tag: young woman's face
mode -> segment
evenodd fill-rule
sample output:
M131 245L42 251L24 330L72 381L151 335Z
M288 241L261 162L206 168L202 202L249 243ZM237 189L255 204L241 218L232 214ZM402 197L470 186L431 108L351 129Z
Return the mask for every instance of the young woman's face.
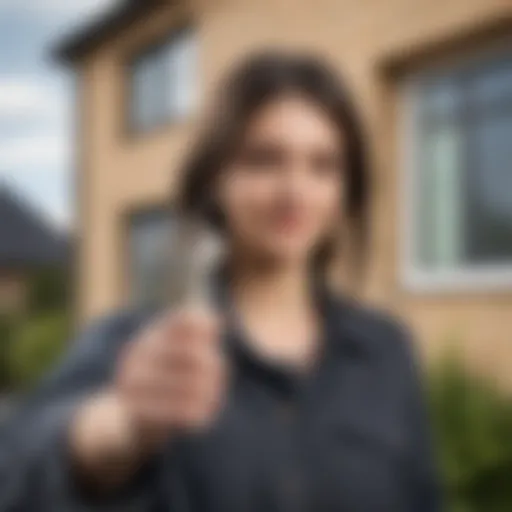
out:
M267 104L256 113L247 128L244 139L232 163L222 176L218 190L220 204L226 218L229 231L235 245L256 256L284 262L303 262L310 257L312 252L333 230L340 219L343 189L343 179L341 166L343 149L338 130L325 112L318 106L299 96L287 96Z

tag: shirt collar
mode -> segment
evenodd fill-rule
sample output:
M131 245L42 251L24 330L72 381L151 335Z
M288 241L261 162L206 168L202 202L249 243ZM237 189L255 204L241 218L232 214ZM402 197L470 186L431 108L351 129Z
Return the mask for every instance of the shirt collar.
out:
M370 356L371 351L362 334L361 329L356 317L357 306L351 298L338 294L324 286L320 292L321 302L327 333L327 339L333 351L337 354L352 358L366 358Z
M322 317L324 323L325 341L334 354L354 358L365 358L370 355L370 351L361 334L360 327L357 322L355 312L357 308L353 300L335 292L323 282L316 281L313 288ZM221 310L226 311L228 315L232 314L232 308L230 304L228 271L225 267L220 267L212 276L212 295L214 302Z

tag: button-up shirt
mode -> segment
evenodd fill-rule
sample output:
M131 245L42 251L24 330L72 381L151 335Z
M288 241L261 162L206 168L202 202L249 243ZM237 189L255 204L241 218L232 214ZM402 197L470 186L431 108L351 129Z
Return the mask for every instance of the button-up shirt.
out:
M0 512L120 512L440 512L441 506L419 376L406 331L395 320L328 293L321 302L324 333L321 356L307 375L265 360L251 351L237 327L229 327L223 339L233 370L226 403L215 424L205 433L187 436L163 448L139 471L134 480L114 495L99 501L85 495L75 482L66 439L69 423L81 400L108 384L121 349L149 319L148 313L122 313L98 322L73 344L70 353L3 430L0 442Z

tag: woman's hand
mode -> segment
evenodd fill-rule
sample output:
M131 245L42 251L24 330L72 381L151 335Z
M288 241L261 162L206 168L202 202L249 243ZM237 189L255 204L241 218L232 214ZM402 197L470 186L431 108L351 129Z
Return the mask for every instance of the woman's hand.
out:
M127 481L144 458L166 441L181 433L205 429L214 421L223 401L225 386L225 364L221 353L219 319L214 315L205 311L184 310L170 313L142 331L125 349L120 358L112 387L86 401L76 414L71 428L70 437L73 457L80 474L84 475L87 481L108 488L118 486Z

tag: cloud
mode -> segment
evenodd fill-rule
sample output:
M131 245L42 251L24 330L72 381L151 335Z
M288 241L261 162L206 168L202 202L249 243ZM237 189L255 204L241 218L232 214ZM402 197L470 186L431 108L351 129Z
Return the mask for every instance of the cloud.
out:
M64 85L43 75L19 76L0 76L0 181L14 182L27 198L33 203L40 206L54 224L61 226L69 225L69 193L67 186L73 146L68 128L70 117L69 91Z
M3 29L4 59L0 59L0 141L0 180L11 180L28 199L42 207L57 224L64 225L70 222L70 210L69 181L74 147L70 127L73 122L72 88L66 77L56 73L54 69L47 66L46 61L40 61L43 48L54 41L57 32L67 30L76 23L81 25L91 16L96 16L113 5L116 0L0 0L0 17Z
M68 192L69 186L69 176L64 175L56 176L53 170L43 170L39 169L35 171L28 170L24 172L8 174L0 172L0 186L6 185L11 190L32 205L34 209L55 226L60 229L69 229L72 225L72 216L70 212L69 196Z
M69 164L71 157L71 148L68 140L62 135L30 135L19 137L9 137L3 138L0 142L0 170L4 172L11 172L22 169L31 168L36 170L39 168L54 168L56 172L61 172L60 169L64 168Z
M69 226L71 222L71 213L69 201L69 181L72 175L68 172L71 155L70 146L64 137L56 135L34 135L0 140L0 182L15 186L28 201L41 208L42 213L56 226L64 228Z
M0 77L0 122L11 121L24 121L62 117L65 105L65 101L59 100L55 88L47 84L41 83L41 80L33 77Z
M103 10L116 3L119 0L0 0L0 10L5 10L22 12L31 11L36 14L47 14L51 15L58 14L81 14L88 13L95 14Z

